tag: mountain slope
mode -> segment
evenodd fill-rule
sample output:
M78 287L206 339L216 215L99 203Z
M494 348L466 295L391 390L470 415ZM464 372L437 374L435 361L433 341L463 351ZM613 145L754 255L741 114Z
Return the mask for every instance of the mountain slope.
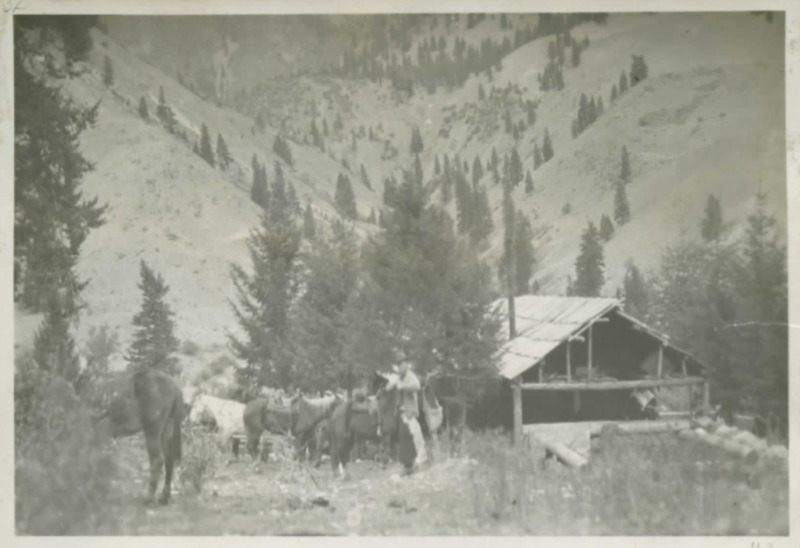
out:
M102 99L98 125L83 135L83 150L97 168L85 179L85 192L111 204L107 224L89 235L81 260L81 275L91 278L79 338L84 339L90 327L107 323L119 331L126 345L132 331L130 322L140 305L138 261L143 259L165 276L180 338L208 346L224 344L226 331L237 329L227 300L232 296L229 263L248 263L245 239L258 220L258 208L250 200L250 159L255 152L273 180L273 142L278 130L289 139L295 162L283 168L303 204L310 203L321 221L337 216L332 204L337 174L349 174L362 217L382 206L383 178L411 166L410 137L413 126L420 127L425 147L420 157L426 181L432 180L435 160L459 158L470 166L477 155L485 166L494 147L501 157L515 145L534 180L535 190L527 196L521 184L514 192L516 207L533 221L538 265L534 275L544 293L561 294L578 252L580 234L587 224L613 212L613 196L623 145L629 150L633 177L627 188L633 218L605 245L606 295L614 295L630 258L646 269L656 268L662 249L685 234L696 238L708 193L719 195L725 217L736 227L745 219L755 191L766 190L782 231L786 227L784 98L783 93L783 23L743 14L638 14L610 16L606 24L583 23L570 32L577 40L590 39L579 66L564 65L565 90L540 92L537 77L547 63L548 36L523 45L502 59L502 68L470 77L462 87L428 93L420 87L410 99L388 81L346 80L313 73L293 77L275 68L252 69L273 78L252 101L269 113L265 133L255 132L253 118L208 102L147 61L159 52L141 52L148 21L131 26L123 48L115 39L126 18L109 25L109 35L96 31L88 73L67 83L64 90L87 105ZM446 30L421 17L411 51L423 37L444 34L477 43L485 36L498 37L498 19L488 18L467 31L463 17ZM218 132L223 135L236 162L225 172L210 167L190 150L205 122L215 142ZM569 132L582 93L604 99L605 112L575 140ZM609 92L623 70L629 71L633 54L645 56L650 76L612 103ZM300 33L295 21L269 39L276 45L260 49L267 65L275 54L314 53L314 42L293 45L291 32ZM481 182L489 188L496 229L484 246L485 259L495 262L502 246L501 191L486 173ZM190 142L169 134L153 120L160 85ZM516 122L526 118L525 101L536 102L536 121L517 142L502 127L506 109ZM532 162L534 143L541 145L545 127L553 140L555 157L534 172ZM320 132L324 121L331 128L323 151L309 144L313 100ZM259 54L258 42L239 40L230 61L243 64ZM186 40L158 41L166 59L180 59ZM326 30L331 45L354 27L338 18ZM111 90L102 85L102 65L107 54L114 65L115 82ZM143 121L136 111L140 96L146 99L152 121ZM363 238L377 227L362 222L353 225ZM361 184L358 170L363 163L373 190ZM17 340L29 340L30 330L17 323ZM478 101L478 86L483 86L488 99Z

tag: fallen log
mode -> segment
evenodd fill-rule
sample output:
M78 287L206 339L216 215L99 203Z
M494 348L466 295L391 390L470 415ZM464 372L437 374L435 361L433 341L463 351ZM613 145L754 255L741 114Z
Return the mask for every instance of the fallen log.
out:
M651 433L678 432L692 428L689 420L677 421L640 421L625 423L626 422L617 423L618 430L620 434L644 434Z
M695 430L686 430L679 432L679 436L685 439L700 441L708 445L720 448L729 452L748 459L749 460L758 460L758 452L749 446L743 445L717 435L708 433L699 428Z
M552 454L562 462L567 465L574 468L579 468L587 464L588 461L583 457L566 446L562 444L538 437L536 439L546 450L548 452Z

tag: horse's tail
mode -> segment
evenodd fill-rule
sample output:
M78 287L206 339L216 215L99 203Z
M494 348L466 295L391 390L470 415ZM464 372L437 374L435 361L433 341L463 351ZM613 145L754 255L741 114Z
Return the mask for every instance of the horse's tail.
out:
M345 415L344 434L345 438L350 438L350 426L352 411L352 400L348 400L345 404Z
M183 398L179 391L176 398L174 398L172 411L173 431L172 439L169 441L170 445L170 451L172 454L174 462L179 462L182 457L182 433L181 431L183 419Z

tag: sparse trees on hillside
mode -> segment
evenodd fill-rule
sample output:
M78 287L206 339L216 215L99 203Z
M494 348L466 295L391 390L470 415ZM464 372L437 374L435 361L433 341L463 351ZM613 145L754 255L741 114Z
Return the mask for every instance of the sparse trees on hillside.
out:
M712 194L710 194L705 209L705 216L701 224L701 236L707 241L711 242L719 239L723 232L723 220L721 207L717 198Z
M206 125L202 123L201 130L201 134L199 148L199 154L211 167L215 167L215 157L210 138L208 129Z
M218 134L216 149L216 153L219 163L220 167L224 170L231 164L232 160L229 150L225 141L222 135Z
M291 150L287 140L283 138L278 134L275 139L273 146L273 151L290 166L293 165L293 160Z
M628 151L626 146L623 146L621 154L621 165L620 178L622 182L626 184L630 182L631 178L631 172L629 156Z
M573 68L577 68L580 64L580 60L581 48L577 43L573 43L571 50L572 54L571 60Z
M314 214L310 204L308 203L304 213L303 222L303 236L308 240L313 240L316 234L316 222Z
M360 173L361 181L364 186L370 190L372 190L372 186L369 178L365 168L363 164L361 164L360 171Z
M604 213L601 218L600 225L599 233L601 238L604 242L608 242L612 238L614 231L614 227L612 222L609 216Z
M266 126L263 114L261 110L260 109L257 113L255 121L255 125L258 131L263 134L265 130Z
M149 120L149 114L146 102L143 96L142 96L139 103L138 112L141 118L145 120Z
M620 76L619 83L619 95L622 95L627 92L628 88L628 79L626 74L624 70L623 70Z
M473 187L474 213L474 224L471 234L473 242L479 242L488 237L491 233L493 229L493 222L491 209L486 188L482 185L478 184Z
M576 296L598 297L604 284L604 265L603 248L599 233L593 223L589 223L581 238L581 250L575 264L576 277L574 283L573 291Z
M159 103L157 109L157 116L166 129L171 133L175 133L177 124L173 110L166 104L163 86L159 90Z
M104 61L103 78L103 82L105 86L110 87L114 84L114 73L112 61L108 55L106 55Z
M630 83L631 87L636 85L648 77L648 68L643 55L632 55L632 61L630 73Z
M543 162L541 153L537 142L534 145L533 164L534 170L539 168Z
M523 176L524 171L520 156L516 148L513 148L508 158L508 179L513 189L523 180L524 174Z
M414 126L412 130L411 142L410 147L411 153L417 155L422 152L424 147L423 142L420 131L418 126Z
M259 163L254 153L252 160L253 180L251 188L251 200L263 208L266 212L269 210L270 196L265 167L259 164Z
M525 184L525 190L526 194L529 194L533 192L534 188L533 180L529 169L526 171Z
M348 177L344 174L340 173L337 179L336 187L335 191L334 202L338 212L344 217L352 219L357 219L358 215L356 203L352 185Z
M177 375L177 360L174 354L179 349L179 343L174 334L174 314L164 299L169 289L160 274L156 273L142 260L140 266L141 281L138 285L142 292L143 298L142 310L133 317L133 324L137 329L126 357L129 369L149 368L158 369L172 375Z
M474 186L482 179L483 175L483 168L480 159L477 154L473 163L472 171L472 175L473 185Z
M536 118L536 108L535 104L532 100L528 100L526 104L527 118L527 124L530 128L535 124Z
M550 160L554 156L554 152L552 144L550 137L548 128L545 128L542 153L543 155L543 161L546 162Z
M616 184L614 214L614 219L617 223L617 225L621 226L628 222L631 216L630 208L624 183L620 182Z

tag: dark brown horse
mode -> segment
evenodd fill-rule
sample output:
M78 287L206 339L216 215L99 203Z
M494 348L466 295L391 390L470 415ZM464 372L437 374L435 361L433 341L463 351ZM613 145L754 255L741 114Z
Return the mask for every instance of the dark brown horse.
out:
M330 417L335 407L344 401L340 396L332 394L324 397L314 398L301 397L298 402L298 415L294 430L298 455L301 459L308 448L312 459L322 456L318 454L316 429L319 424Z
M288 435L294 433L299 415L298 411L300 396L289 399L274 399L263 397L259 397L247 403L244 410L244 422L247 439L247 446L249 454L254 458L258 458L259 444L262 434L266 431L270 433ZM264 447L261 452L261 459L266 460L268 456L268 448Z
M350 459L350 454L356 441L361 440L380 441L381 430L379 424L381 419L380 415L378 398L374 396L360 401L348 400L341 403L334 409L327 423L331 457L331 463L334 473L338 472L341 477L345 477L345 468Z
M147 502L155 501L155 494L160 478L162 466L165 470L165 479L163 491L159 500L163 505L170 501L171 493L171 484L174 467L180 460L182 455L181 440L181 425L185 412L181 390L170 376L156 369L146 368L112 382L105 412L101 415L107 417L111 435L115 438L133 435L143 430L150 463L150 478Z

